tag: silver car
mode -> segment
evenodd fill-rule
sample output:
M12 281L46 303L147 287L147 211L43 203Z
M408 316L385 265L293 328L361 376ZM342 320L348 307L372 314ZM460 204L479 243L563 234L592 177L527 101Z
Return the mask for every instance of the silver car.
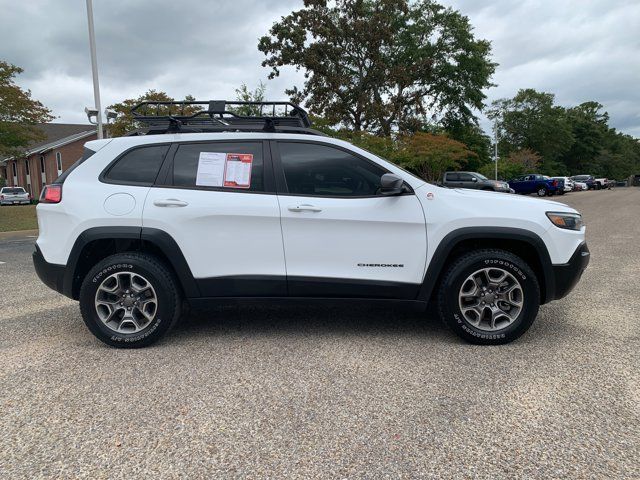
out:
M30 204L30 196L28 192L26 192L24 188L20 187L2 187L0 190L0 205L26 204Z

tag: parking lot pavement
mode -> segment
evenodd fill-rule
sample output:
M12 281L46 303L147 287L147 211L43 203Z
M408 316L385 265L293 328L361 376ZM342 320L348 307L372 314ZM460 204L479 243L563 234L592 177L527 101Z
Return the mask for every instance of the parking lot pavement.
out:
M622 188L609 191L570 193L560 199L583 212L592 260L579 285L568 298L542 307L538 319L528 333L515 343L497 347L464 345L441 325L433 313L418 313L390 307L245 306L223 307L191 317L155 347L134 351L116 350L100 344L84 327L76 304L41 285L29 261L34 239L13 239L0 242L0 357L0 478L515 478L640 478L640 336L640 188Z

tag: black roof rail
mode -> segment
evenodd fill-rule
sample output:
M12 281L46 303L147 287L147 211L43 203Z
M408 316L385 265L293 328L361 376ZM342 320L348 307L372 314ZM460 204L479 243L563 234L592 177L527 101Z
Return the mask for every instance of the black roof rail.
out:
M146 123L148 127L131 132L127 135L205 132L240 131L257 132L304 133L318 135L324 134L310 128L311 124L308 114L299 106L289 102L227 101L222 100L208 101L143 101L130 109L135 121Z

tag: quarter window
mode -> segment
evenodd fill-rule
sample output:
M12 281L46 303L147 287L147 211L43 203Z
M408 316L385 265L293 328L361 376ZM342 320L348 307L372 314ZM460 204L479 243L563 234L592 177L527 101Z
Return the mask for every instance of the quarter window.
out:
M264 181L263 176L264 164L262 152L262 142L212 142L210 143L196 143L180 145L174 157L173 174L173 185L188 188L201 188L225 191L251 191L260 192L264 191ZM217 166L211 164L209 169L205 170L205 162L209 160L215 161ZM237 170L235 164L240 164L239 158L245 161ZM200 178L198 178L198 170L200 164L201 170ZM247 177L243 179L241 172L245 173ZM234 172L230 171L234 167ZM207 176L203 175L207 171ZM237 184L233 180L237 180Z
M105 180L122 183L141 185L151 185L154 183L169 146L165 145L152 145L133 149L122 156L108 171L105 176Z
M352 197L373 196L378 193L381 185L381 177L388 171L376 165L340 149L328 146L301 142L279 142L279 148L281 161L289 193L299 195L313 196Z

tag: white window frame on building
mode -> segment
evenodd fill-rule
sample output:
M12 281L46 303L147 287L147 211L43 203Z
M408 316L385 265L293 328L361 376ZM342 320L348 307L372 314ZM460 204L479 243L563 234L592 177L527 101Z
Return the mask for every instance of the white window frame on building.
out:
M57 171L57 176L59 177L62 173L62 157L61 152L57 151L55 154Z
M31 184L30 165L28 157L26 160L25 158L25 165L26 181L28 185Z
M15 161L13 162L12 163L13 182L14 187L18 185L17 180L17 162Z
M45 155L40 155L40 163L41 177L41 181L43 186L46 185L46 166Z

